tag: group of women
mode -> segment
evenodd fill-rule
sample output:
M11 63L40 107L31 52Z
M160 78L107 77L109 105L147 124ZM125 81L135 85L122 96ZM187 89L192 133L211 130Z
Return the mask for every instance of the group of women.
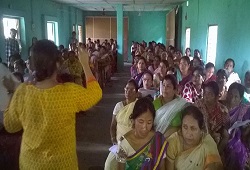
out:
M125 89L125 101L117 103L113 115L110 131L113 146L109 155L105 163L105 170L122 169L147 169L188 170L245 169L249 168L250 118L249 87L250 89L250 70L245 75L244 86L233 71L235 63L232 59L226 60L224 68L217 71L216 75L214 75L215 67L212 63L208 63L204 66L202 60L196 56L191 62L188 56L177 58L169 50L165 59L156 56L150 66L146 58L136 55L134 58L134 64L131 68L131 73L132 79L127 82ZM232 73L234 80L227 88L229 79ZM174 60L170 67L167 59Z

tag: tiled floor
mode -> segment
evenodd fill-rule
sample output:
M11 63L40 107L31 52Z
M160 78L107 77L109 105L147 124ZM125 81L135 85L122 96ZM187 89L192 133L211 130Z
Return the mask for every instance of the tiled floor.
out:
M101 101L94 107L88 111L84 114L77 115L76 125L77 145L77 149L79 164L79 170L103 170L104 165L106 158L108 154L108 149L111 145L110 138L109 129L112 117L112 114L115 104L123 99L124 93L123 94L126 83L130 78L130 74L129 71L130 65L125 63L124 71L120 73L116 73L112 78L111 84L105 87L103 91L103 97Z

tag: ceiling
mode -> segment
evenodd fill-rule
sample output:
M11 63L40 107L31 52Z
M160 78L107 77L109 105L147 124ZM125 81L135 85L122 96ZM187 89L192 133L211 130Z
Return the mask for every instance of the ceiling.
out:
M167 11L171 9L177 5L182 3L186 1L187 0L54 0L54 1L68 4L69 5L76 7L85 11L115 11L115 8L117 4L123 4L124 11L142 11L140 12L147 11Z

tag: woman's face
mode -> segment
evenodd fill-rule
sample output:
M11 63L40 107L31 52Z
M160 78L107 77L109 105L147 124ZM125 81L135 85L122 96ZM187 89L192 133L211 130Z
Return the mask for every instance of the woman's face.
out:
M179 66L181 73L187 73L190 66L186 60L185 59L181 59L180 62Z
M171 57L167 57L167 62L168 60L169 65L173 65L174 63L173 59Z
M151 88L153 84L152 76L148 73L145 73L143 76L143 88L146 89L151 89Z
M193 72L192 79L193 84L197 86L202 84L204 80L202 76L199 72L198 70L197 70Z
M225 86L225 85L227 81L226 77L222 74L220 72L218 75L217 73L216 82L217 82L219 86Z
M154 122L152 113L148 110L147 111L143 113L134 120L134 128L136 132L139 137L143 138L147 137L150 131L152 130L153 126L153 122Z
M160 62L159 69L161 75L165 75L167 71L167 69L166 65L162 62Z
M191 56L191 52L188 48L186 51L186 56Z
M160 59L156 57L155 56L153 63L156 67L157 68L158 67L160 63Z
M145 64L144 60L140 59L142 60L139 60L137 65L139 70L143 71L144 70L146 69L146 62Z
M164 51L161 55L161 60L167 60L167 53L165 52Z
M19 64L15 63L14 64L14 71L16 72L20 72L18 73L24 74L25 68Z
M182 124L182 135L184 139L185 144L187 144L189 146L197 146L199 143L202 137L202 131L199 126L197 120L193 118L194 117L190 115L186 115L183 119Z
M240 95L238 90L237 89L233 89L229 91L228 90L227 96L227 100L232 107L235 107L239 105L241 101Z
M206 104L210 105L215 103L217 100L217 98L213 91L210 87L205 87L203 97L204 95L204 100Z
M164 98L173 99L176 93L176 89L174 89L174 87L171 81L169 80L165 80L165 78L162 84L162 94Z
M213 67L206 69L205 73L206 75L206 79L209 79L214 73L214 67Z
M224 66L224 70L225 68L230 74L232 72L234 68L233 67L233 62L231 61L227 61Z
M197 59L193 59L193 67L201 66L200 65L200 61Z
M136 98L136 94L137 94L136 90L133 84L132 83L128 83L125 87L124 89L125 91L125 98L131 100Z

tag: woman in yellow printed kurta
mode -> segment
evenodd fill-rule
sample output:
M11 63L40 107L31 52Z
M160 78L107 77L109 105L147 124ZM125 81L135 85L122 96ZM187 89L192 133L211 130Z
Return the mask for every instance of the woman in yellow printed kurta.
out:
M56 46L47 40L42 40L37 42L33 49L33 60L34 68L38 73L36 74L37 82L35 85L26 84L22 84L16 89L9 106L4 115L4 125L7 131L12 132L16 132L23 129L23 132L19 164L21 169L27 170L42 169L74 170L78 168L76 149L75 122L75 113L77 112L86 110L90 108L99 101L102 95L102 91L93 76L88 65L88 60L87 53L81 49L79 58L84 70L87 81L87 89L72 83L59 84L55 81L56 77L56 68L52 71L47 68L47 73L40 71L46 67L57 66L57 59ZM39 73L43 72L46 76ZM49 71L53 72L51 76ZM43 50L47 48L51 50ZM43 64L43 68L39 66Z

